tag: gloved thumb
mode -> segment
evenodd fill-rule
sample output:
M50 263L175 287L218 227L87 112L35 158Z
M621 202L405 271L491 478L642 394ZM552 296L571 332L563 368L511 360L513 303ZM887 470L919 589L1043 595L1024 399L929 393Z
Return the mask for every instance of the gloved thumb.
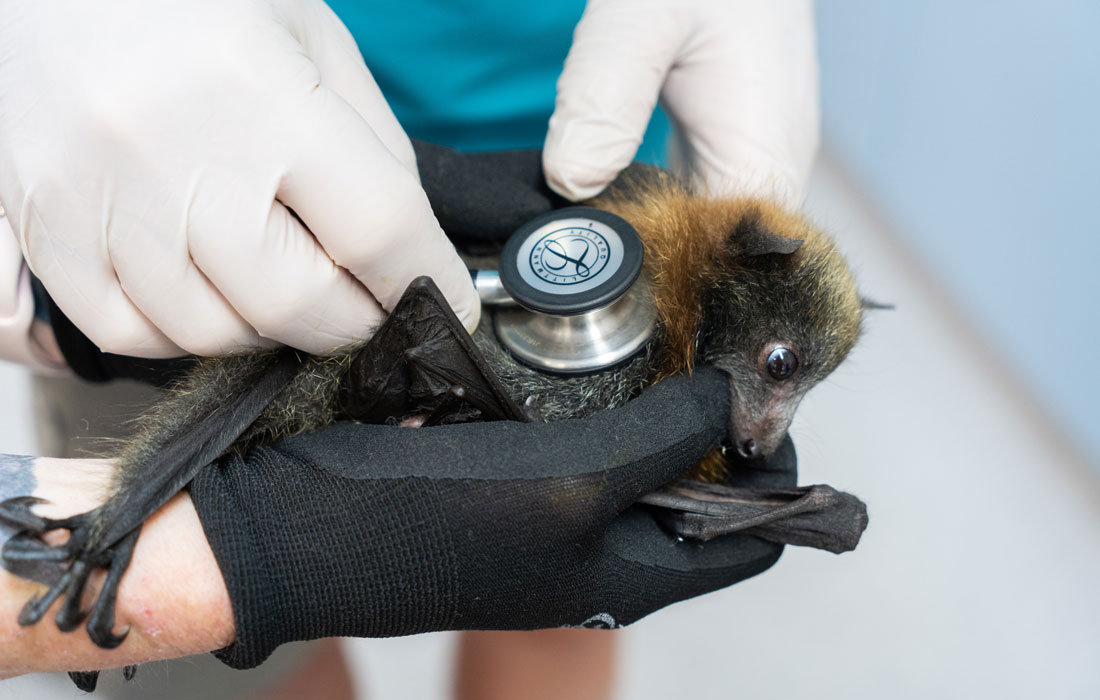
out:
M712 367L697 367L692 374L674 376L648 389L623 407L594 416L588 422L587 431L575 435L580 450L585 449L582 443L595 443L588 452L608 466L602 478L615 498L615 512L620 512L635 502L643 495L659 488L685 473L726 436L729 423L729 380L726 374Z
M623 513L606 530L598 564L600 574L594 578L605 584L596 588L594 599L587 607L589 613L599 610L603 615L592 615L585 626L602 627L624 626L668 605L724 588L761 573L773 565L782 553L783 545L746 535L731 534L703 543L695 541L676 541L642 507L634 507Z
M574 40L557 85L557 98L544 146L543 163L548 184L558 194L575 201L596 196L632 161L642 139L667 74L690 30L679 3L626 3L603 0L589 2L574 34Z

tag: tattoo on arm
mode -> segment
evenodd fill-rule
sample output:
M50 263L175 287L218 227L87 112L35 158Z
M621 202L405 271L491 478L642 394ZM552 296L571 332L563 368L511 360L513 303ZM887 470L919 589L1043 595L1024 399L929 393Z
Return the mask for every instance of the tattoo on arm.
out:
M19 496L32 495L37 483L33 470L35 458L30 456L0 454L0 501Z
M0 502L15 497L32 495L37 485L34 470L35 458L30 456L0 454ZM17 531L0 520L0 547Z

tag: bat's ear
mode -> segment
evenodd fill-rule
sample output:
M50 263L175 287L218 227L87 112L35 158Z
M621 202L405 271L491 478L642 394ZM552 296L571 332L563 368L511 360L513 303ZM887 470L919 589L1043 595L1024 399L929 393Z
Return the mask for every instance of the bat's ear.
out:
M895 310L895 305L891 304L880 303L865 297L861 297L860 302L861 308L865 310Z
M777 254L788 255L793 253L803 244L802 240L784 237L773 233L764 226L758 217L752 216L747 216L738 224L730 235L727 244L728 250L737 257L753 257L769 254Z

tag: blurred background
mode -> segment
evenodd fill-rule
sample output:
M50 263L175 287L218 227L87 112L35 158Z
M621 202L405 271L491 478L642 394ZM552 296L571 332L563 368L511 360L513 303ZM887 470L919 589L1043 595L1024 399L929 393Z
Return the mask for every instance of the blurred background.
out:
M790 547L773 570L730 589L671 607L622 632L625 640L618 698L1100 698L1100 430L1094 401L1099 388L1100 227L1093 212L1100 187L1100 41L1100 4L1083 0L1042 3L939 0L919 3L820 3L818 16L825 140L807 208L812 217L834 233L856 268L865 294L898 308L872 314L859 347L837 373L808 396L793 427L803 483L828 483L857 494L870 505L871 524L858 550L841 556ZM442 634L401 639L347 641L362 698L446 698L454 635ZM0 408L0 444L5 452L35 452L24 401L27 380L15 367L1 366L6 401ZM40 676L0 682L0 698L77 698L62 677ZM126 690L108 690L102 697L161 697L161 688L182 683L187 673L150 664ZM201 697L234 697L232 674L224 673Z
M1100 286L1095 265L1100 258L1100 224L1092 216L1100 195L1100 42L1100 4L1083 0L1039 4L1018 2L820 3L818 15L825 134L830 151L932 279L991 348L997 358L959 353L959 363L1005 362L1029 394L1096 468L1100 463L1100 430L1094 396L1100 385L1100 364L1091 358L1100 338Z

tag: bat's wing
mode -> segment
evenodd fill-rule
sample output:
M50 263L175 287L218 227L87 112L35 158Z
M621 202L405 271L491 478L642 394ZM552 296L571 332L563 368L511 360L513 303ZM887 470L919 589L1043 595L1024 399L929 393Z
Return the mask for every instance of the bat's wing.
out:
M779 489L741 488L681 479L659 490L643 496L639 502L657 507L658 518L671 530L684 537L705 540L735 532L753 535L779 543L814 547L837 553L854 550L868 523L866 505L856 497L824 485Z
M511 399L433 281L427 277L419 277L411 283L388 318L353 361L341 395L341 408L348 417L361 422L381 423L415 415L426 417L425 424L479 420L532 420L531 411Z

